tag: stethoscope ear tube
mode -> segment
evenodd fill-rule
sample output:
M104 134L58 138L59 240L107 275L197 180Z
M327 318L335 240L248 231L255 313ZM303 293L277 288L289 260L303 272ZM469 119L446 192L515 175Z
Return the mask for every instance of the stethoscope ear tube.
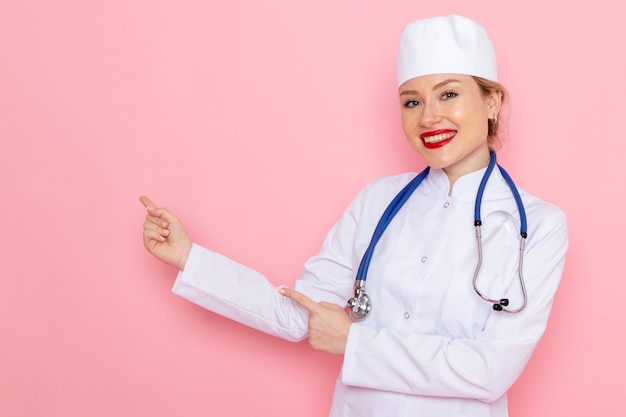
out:
M481 226L479 221L475 226L477 245L477 249L478 259L472 282L474 290L482 299L493 304L493 310L498 311L502 311L508 313L517 313L522 311L526 307L527 301L527 294L523 274L523 256L526 237L523 234L520 243L520 249L518 271L518 278L522 293L522 305L515 309L509 309L509 298L504 298L497 300L490 298L481 293L477 286L477 280L482 262Z

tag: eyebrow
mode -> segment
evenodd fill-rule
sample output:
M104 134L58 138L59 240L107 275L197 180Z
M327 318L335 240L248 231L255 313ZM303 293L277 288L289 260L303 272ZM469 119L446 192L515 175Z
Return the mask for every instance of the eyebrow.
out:
M434 90L442 87L448 84L456 82L460 82L459 80L455 79L447 79L435 85L432 89ZM413 90L405 90L400 93L400 96L407 95L416 95L420 94L417 91Z

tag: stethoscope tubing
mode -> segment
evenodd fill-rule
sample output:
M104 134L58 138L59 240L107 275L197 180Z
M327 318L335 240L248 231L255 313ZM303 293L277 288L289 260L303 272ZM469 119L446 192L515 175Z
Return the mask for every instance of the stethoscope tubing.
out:
M527 219L525 209L520 194L511 177L500 165L496 163L496 156L494 151L490 151L490 162L480 184L475 202L475 218L474 222L476 233L478 259L472 281L474 290L483 300L493 303L493 309L499 311L510 313L517 313L522 311L527 305L527 293L523 275L523 263L525 243L527 236ZM498 300L492 299L480 292L477 285L477 280L482 262L482 257L481 228L482 224L481 217L481 208L482 198L487 181L496 165L504 178L512 193L518 209L520 220L520 242L518 272L518 279L522 293L522 303L518 308L514 309L508 308L509 301L506 297Z
M356 277L356 281L365 281L367 273L373 254L374 249L376 245L393 218L415 190L427 176L431 167L427 167L403 188L394 198L382 215L375 229L369 245L361 261Z
M474 224L476 232L478 259L472 281L474 290L483 300L493 303L493 309L510 313L519 313L527 306L527 294L523 274L523 258L525 243L527 236L527 221L524 206L518 190L509 174L496 162L496 155L494 151L490 151L490 161L479 186L475 202L474 219ZM520 247L518 277L522 291L523 301L520 307L513 309L508 309L509 300L505 298L498 300L492 299L481 293L477 287L477 280L482 262L481 224L481 205L484 191L488 180L496 164L507 183L512 193L518 209L520 220ZM391 221L413 193L428 175L430 167L426 167L397 194L383 213L373 233L372 239L362 258L355 278L354 291L354 297L347 300L350 313L355 320L363 320L371 310L371 299L365 292L365 285L368 271L375 247L381 237Z

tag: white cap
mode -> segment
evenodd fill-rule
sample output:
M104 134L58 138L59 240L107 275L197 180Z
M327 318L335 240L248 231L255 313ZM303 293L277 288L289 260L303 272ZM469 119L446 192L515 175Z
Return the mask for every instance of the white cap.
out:
M457 15L451 15L415 21L407 25L402 32L397 62L397 81L399 86L410 79L424 75L450 73L476 76L497 82L497 68L494 48L484 28L468 18Z

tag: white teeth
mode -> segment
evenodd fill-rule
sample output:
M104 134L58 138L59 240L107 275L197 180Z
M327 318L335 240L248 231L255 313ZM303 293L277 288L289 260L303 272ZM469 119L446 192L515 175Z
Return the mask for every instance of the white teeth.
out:
M448 139L455 135L455 133L454 132L450 132L448 133L444 133L436 135L431 136L427 136L423 138L426 143L435 143L443 141Z

